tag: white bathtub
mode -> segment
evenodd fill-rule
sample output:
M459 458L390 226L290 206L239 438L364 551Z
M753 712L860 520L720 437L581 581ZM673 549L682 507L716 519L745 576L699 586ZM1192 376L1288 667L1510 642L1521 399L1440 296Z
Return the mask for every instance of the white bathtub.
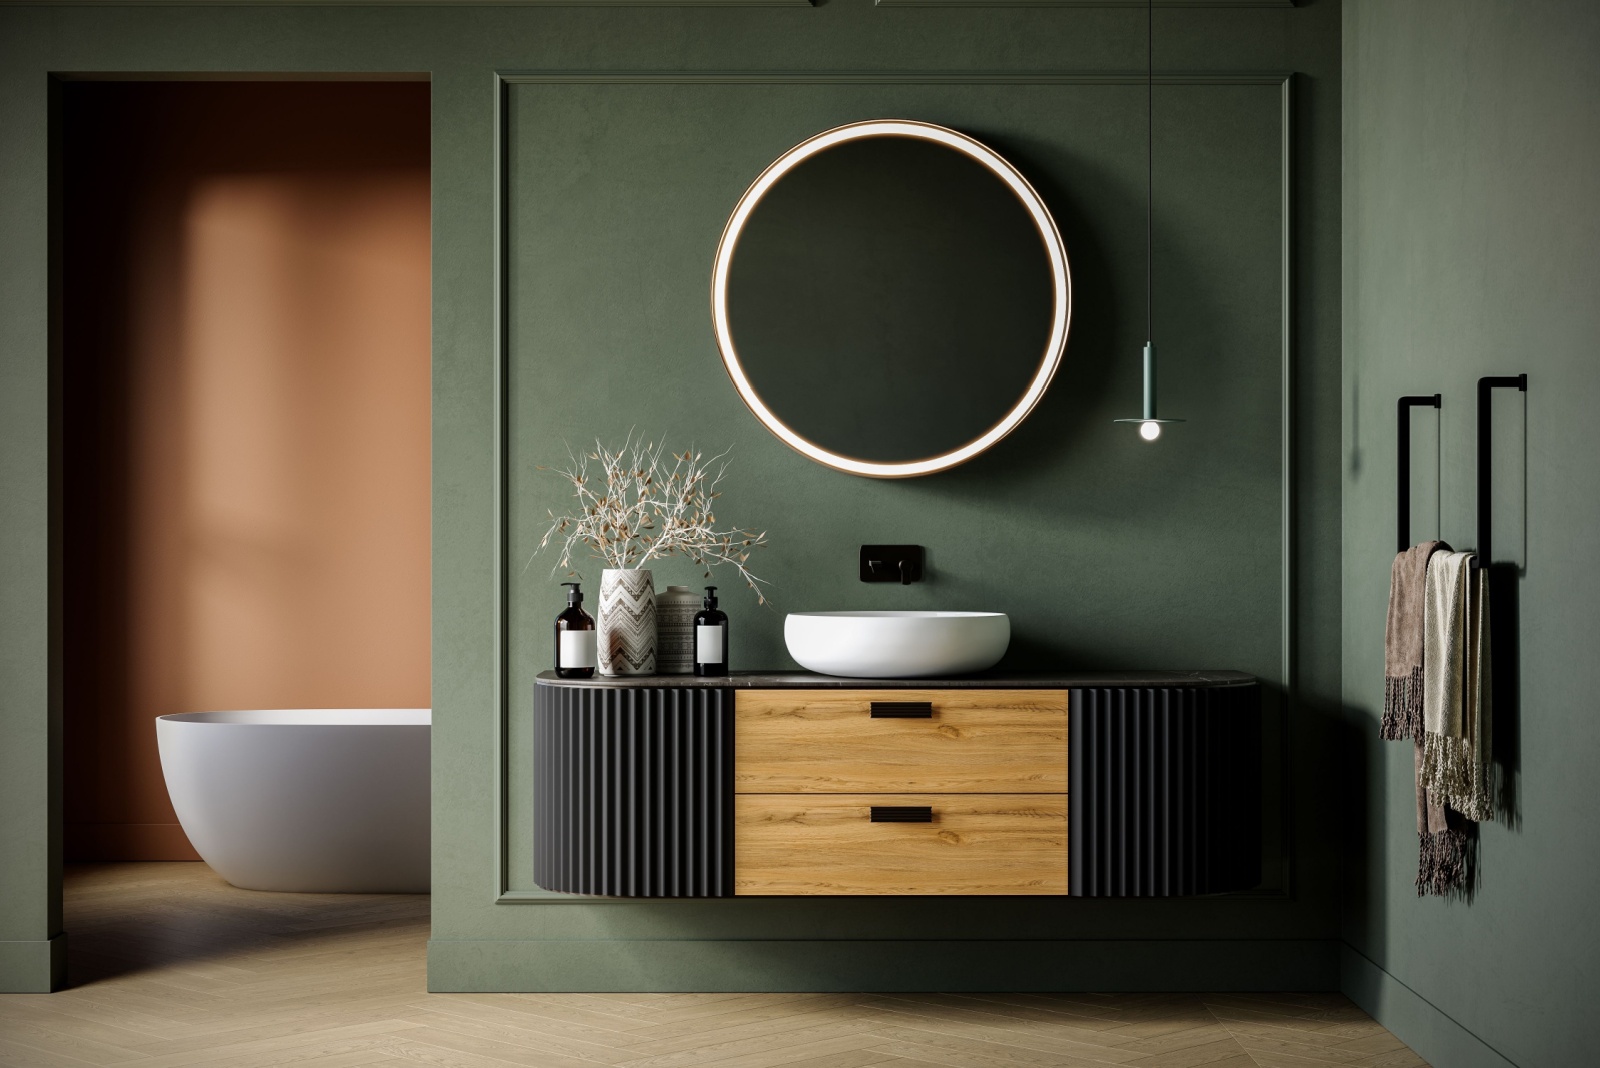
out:
M160 716L157 720L159 750L168 791L184 831L205 862L230 883L245 889L302 892L428 892L430 846L429 709L309 709L208 712Z

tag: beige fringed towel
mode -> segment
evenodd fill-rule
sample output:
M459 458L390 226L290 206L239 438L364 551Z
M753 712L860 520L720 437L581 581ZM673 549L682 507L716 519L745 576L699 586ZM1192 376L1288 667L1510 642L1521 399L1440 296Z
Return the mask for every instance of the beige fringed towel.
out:
M1441 541L1427 541L1400 552L1393 561L1385 640L1385 697L1380 734L1386 740L1423 740L1424 608L1429 558L1436 552L1449 551L1450 546Z
M1441 550L1430 555L1426 565L1422 629L1422 716L1414 746L1419 861L1415 887L1418 895L1446 895L1466 891L1471 884L1468 821L1492 818L1489 790L1489 746L1487 574L1472 566L1474 554Z
M1475 554L1461 552L1439 552L1428 563L1424 618L1424 730L1420 780L1433 800L1475 821L1492 820L1490 736L1489 634L1487 625L1488 577L1486 570L1472 566Z
M1446 543L1431 540L1399 553L1393 562L1386 632L1385 700L1380 735L1387 739L1413 742L1419 862L1415 883L1418 895L1447 895L1465 890L1469 884L1468 812L1485 819L1488 802L1487 633L1485 628L1486 576L1470 568L1471 554L1453 552Z

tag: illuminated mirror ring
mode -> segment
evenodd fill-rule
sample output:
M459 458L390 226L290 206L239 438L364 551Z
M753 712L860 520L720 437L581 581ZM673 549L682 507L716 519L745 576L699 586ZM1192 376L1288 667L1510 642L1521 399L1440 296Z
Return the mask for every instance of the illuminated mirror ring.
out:
M743 402L772 433L802 455L835 469L866 477L897 478L927 475L959 465L991 448L1019 425L1038 404L1060 364L1069 331L1071 312L1070 270L1061 237L1052 216L1031 184L1005 159L978 141L952 129L913 120L873 120L844 125L818 134L792 148L767 167L743 195L728 220L718 246L714 266L711 297L714 332L724 365ZM935 143L961 152L1000 179L1020 201L1039 233L1050 265L1052 308L1048 338L1039 364L1023 394L999 421L978 437L951 451L917 460L894 462L874 462L834 453L799 434L781 420L760 397L743 368L732 337L728 312L728 284L731 262L747 220L769 190L789 171L818 153L850 141L887 137L909 138Z

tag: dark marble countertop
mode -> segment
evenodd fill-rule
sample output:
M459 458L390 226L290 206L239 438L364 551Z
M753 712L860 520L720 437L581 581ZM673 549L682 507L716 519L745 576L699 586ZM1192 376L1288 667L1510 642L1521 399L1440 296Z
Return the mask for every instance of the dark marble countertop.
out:
M736 672L724 677L697 677L692 675L596 676L590 679L560 679L550 670L537 675L537 685L582 688L722 688L747 689L824 688L879 689L1060 689L1118 687L1220 687L1253 685L1259 680L1243 672L1223 670L1195 670L1191 671L1127 671L1043 673L993 673L951 678L865 679L830 676L804 672Z

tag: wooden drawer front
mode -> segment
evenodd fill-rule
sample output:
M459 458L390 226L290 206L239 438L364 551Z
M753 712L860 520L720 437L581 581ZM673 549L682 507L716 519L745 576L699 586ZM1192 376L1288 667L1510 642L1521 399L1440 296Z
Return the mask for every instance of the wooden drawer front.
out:
M796 795L746 795L735 796L735 895L1063 895L1067 893L1067 796L1061 794L963 795L934 794ZM931 808L932 822L872 822L872 807Z
M735 791L742 793L864 793L869 792L1046 793L1067 791L1068 696L1066 691L992 690L753 690L739 691L736 698ZM917 704L932 705L930 718L873 718L873 702L896 706L879 712L912 712Z

